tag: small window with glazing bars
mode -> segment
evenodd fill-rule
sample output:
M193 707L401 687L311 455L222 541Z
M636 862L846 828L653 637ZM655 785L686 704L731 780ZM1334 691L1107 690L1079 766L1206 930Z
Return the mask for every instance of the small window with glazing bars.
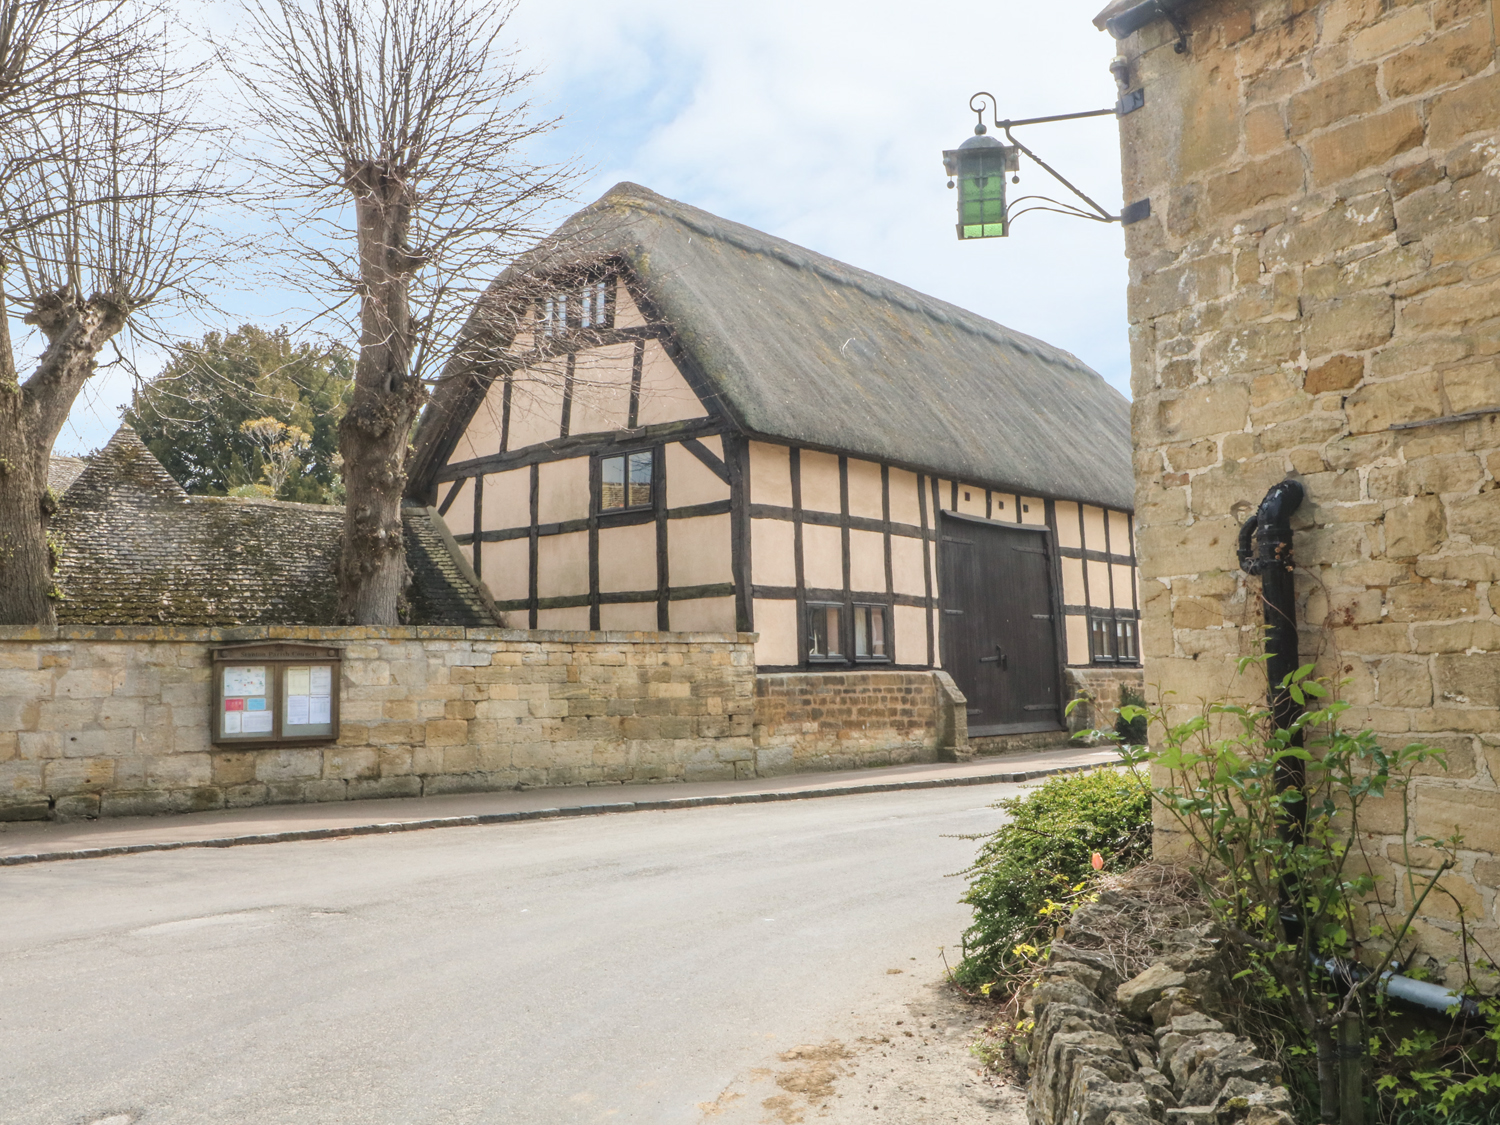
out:
M540 335L545 336L557 336L570 329L586 329L601 330L613 327L614 321L613 276L592 279L573 285L563 285L538 300L537 307Z
M653 490L655 453L652 449L600 458L599 512L604 513L652 507L654 498Z

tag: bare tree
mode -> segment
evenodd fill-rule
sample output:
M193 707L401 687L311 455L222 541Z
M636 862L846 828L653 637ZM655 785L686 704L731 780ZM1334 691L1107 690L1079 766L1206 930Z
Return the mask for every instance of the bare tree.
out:
M270 146L258 163L266 182L274 181L282 230L301 260L300 283L321 282L334 308L357 303L359 344L353 398L339 430L347 499L339 578L341 619L359 624L394 624L406 577L400 509L412 423L475 298L519 245L535 236L541 210L562 195L572 169L538 164L526 157L527 143L556 124L535 118L523 92L534 74L519 68L500 40L513 6L469 0L247 0L251 17L240 65L232 62Z
M47 490L48 461L54 441L101 354L127 326L142 328L155 308L194 296L194 274L212 259L211 236L198 220L213 196L214 167L201 155L205 131L191 124L184 110L188 73L168 61L173 47L150 8L5 0L0 25L11 38L0 46L7 83L0 98L0 336L0 623L51 623L54 619L48 522L55 502ZM24 383L11 319L29 324L18 344L36 343L41 355Z

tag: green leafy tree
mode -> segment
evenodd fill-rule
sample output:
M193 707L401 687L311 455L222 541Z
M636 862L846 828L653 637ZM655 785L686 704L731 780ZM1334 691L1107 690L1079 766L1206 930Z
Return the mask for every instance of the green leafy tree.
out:
M352 390L352 359L347 350L294 342L285 329L269 330L247 325L228 335L210 331L199 344L178 345L164 372L138 390L123 417L188 492L221 495L268 483L277 499L316 503L343 502L337 432ZM295 457L278 457L276 441L265 441L260 434L274 430L277 437L295 432L300 435Z

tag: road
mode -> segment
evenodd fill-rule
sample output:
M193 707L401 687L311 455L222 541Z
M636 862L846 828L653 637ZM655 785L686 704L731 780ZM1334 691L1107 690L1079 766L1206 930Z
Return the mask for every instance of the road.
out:
M231 849L168 852L0 869L0 1121L22 1125L261 1125L265 1123L648 1123L955 1120L925 1112L881 1040L893 1034L921 1058L925 1039L899 1038L920 1019L922 1036L953 1038L964 1030L939 1012L940 946L952 957L967 918L955 873L974 855L975 843L953 837L998 826L1003 816L988 804L1022 787L1000 785L504 825ZM960 1046L933 1080L972 1101ZM904 1089L901 1114L865 1107L893 1084Z

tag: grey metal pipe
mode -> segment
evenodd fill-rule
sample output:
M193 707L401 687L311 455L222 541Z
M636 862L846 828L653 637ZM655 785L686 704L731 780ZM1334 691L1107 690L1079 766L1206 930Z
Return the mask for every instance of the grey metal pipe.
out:
M1475 1001L1441 985L1401 975L1391 969L1381 974L1378 984L1380 992L1401 1001L1445 1013L1457 1005L1462 1016L1477 1016L1480 1009ZM1313 957L1313 963L1346 988L1367 977L1369 972L1363 966L1336 958L1324 959Z

